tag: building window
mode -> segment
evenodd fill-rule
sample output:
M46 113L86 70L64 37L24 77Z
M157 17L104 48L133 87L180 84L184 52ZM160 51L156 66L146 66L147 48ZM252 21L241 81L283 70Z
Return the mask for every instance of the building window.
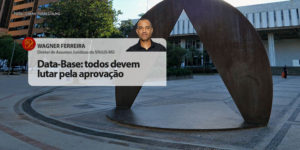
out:
M196 42L197 41L193 40L193 48L196 48Z
M201 43L200 40L197 40L196 44L197 42L196 47L198 49L202 48L201 47Z
M185 21L183 19L182 24L182 33L185 33Z
M176 47L180 47L180 42L177 38L177 40L174 41L176 42L174 42Z
M23 1L16 2L15 1L14 6L16 5L19 5L32 2L35 0L25 0Z
M19 12L23 12L32 11L32 7L28 7L30 8L18 9L20 10L15 10L14 13Z
M9 31L14 31L19 30L28 29L28 26L18 26L20 27L9 28Z
M188 21L188 27L187 28L189 34L190 28L190 21Z
M260 11L259 13L259 20L261 24L262 22L262 15Z
M12 38L17 39L23 39L27 36L25 35L21 35L19 36L15 36Z
M168 41L170 42L168 43L170 43L172 47L180 47L180 40L178 39L172 39Z
M188 49L195 49L196 47L196 41L194 40L187 40L186 43L185 48Z
M30 18L30 16L25 16L27 17L18 18L10 20L10 22L15 22L29 20Z
M178 23L177 30L177 34L179 34L179 32L180 28L179 30L180 24L178 20L177 25Z

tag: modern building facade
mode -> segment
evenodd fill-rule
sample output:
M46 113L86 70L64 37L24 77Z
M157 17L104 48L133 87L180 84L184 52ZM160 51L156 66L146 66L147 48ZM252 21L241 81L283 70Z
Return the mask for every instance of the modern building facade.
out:
M12 35L15 39L22 39L28 36L31 37L42 37L44 34L44 30L38 25L43 22L43 19L37 14L43 11L40 9L43 7L47 7L50 3L55 1L57 0L13 0L13 4L12 8L10 12L10 17L8 23L8 34Z
M0 0L0 36L6 34L7 34L7 30L9 22L10 14L12 6L12 1L10 0Z
M291 66L295 66L300 67L300 6L300 0L290 0L292 1L273 3L261 5L257 5L238 8L248 19L257 30L261 36L267 50L270 61L271 66L285 66L283 65Z
M12 10L12 0L0 0L0 28L7 28L9 23L11 8Z
M183 61L182 66L202 66L208 63L212 65L212 61L209 58L205 60L204 54L207 52L204 50L204 46L196 32L188 16L184 10L183 10L171 33L170 34L168 41L172 44L188 50L194 50L198 51L203 55L197 56L191 56L194 58L189 58L186 56ZM189 59L193 59L192 61Z
M271 66L273 67L286 65L293 67L300 67L300 0L290 0L292 1L280 2L240 7L236 8L248 18L249 22L256 28L262 39L268 54ZM201 52L205 52L205 45L202 44L201 41L197 35L195 30L186 13L183 11L173 29L170 35L169 41L182 47L188 49L196 49Z

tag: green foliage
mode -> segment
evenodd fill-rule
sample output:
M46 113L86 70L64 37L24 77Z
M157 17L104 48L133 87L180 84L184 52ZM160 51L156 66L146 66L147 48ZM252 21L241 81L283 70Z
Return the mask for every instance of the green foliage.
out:
M128 37L129 33L133 30L134 26L135 25L133 25L131 20L125 20L127 21L122 21L122 22L119 29L123 37Z
M171 45L173 44L168 43L167 46L167 64L168 68L177 67L175 68L180 68L182 62L185 55L186 55L187 51L187 50L177 46Z
M0 59L4 59L3 60L10 58L12 50L14 45L13 42L13 38L11 36L5 35L3 36L1 36L0 39Z
M50 12L57 12L61 15L53 16L42 16L45 20L43 25L46 29L47 33L56 37L73 38L94 38L115 37L119 37L120 33L117 29L114 24L117 20L117 16L122 13L113 9L112 4L112 0L62 0L52 3L51 3L49 7L44 9Z
M10 62L14 46L14 42L13 38L9 35L5 35L0 37L0 59L4 60L8 60L8 62ZM26 51L23 49L21 44L16 43L15 45L15 49L12 64L12 66L23 65L25 65L27 61L27 51ZM9 65L9 64L10 63L6 64Z
M194 48L190 49L189 49L186 54L186 57L185 58L188 63L189 61L189 64L194 64L197 62L194 62L194 57L196 57L201 58L202 54L199 50L197 50Z
M167 71L167 76L185 76L192 75L192 71L190 69L184 68L168 68Z

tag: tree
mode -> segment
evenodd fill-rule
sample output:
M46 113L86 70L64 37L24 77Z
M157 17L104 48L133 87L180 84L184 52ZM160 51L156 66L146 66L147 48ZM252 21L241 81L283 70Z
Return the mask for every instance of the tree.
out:
M134 26L135 25L133 25L131 20L124 20L126 21L122 21L119 29L123 37L128 37L129 33L133 30Z
M4 60L8 60L11 56L14 44L13 42L14 42L12 37L8 35L4 35L0 37L0 59Z
M55 16L51 15L47 16L41 16L45 19L43 25L47 33L55 37L74 38L92 38L113 37L117 37L120 33L113 23L117 23L117 16L122 12L117 11L112 8L112 0L59 0L61 1L54 2L49 5L49 7L42 9L51 12L57 12L60 14Z
M196 48L192 48L187 51L185 59L186 59L187 65L192 65L190 66L197 65L197 62L195 62L195 58L196 58L200 59L198 61L202 60L201 59L202 53L198 50L194 49Z
M14 42L13 38L9 35L5 35L0 37L0 46L1 44L0 51L0 59L5 60L7 60L7 66L10 67L10 62L12 55L12 54L14 47ZM15 49L13 58L12 62L12 66L25 65L26 65L27 61L27 51L26 51L22 48L21 44L15 43Z
M174 67L179 68L180 68L181 64L183 60L183 59L187 52L187 50L178 46L175 46L169 43L167 45L167 67L170 68Z

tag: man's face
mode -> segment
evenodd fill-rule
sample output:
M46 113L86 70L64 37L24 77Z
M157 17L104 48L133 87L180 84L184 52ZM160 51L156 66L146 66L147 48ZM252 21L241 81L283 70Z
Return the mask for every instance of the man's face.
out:
M140 20L138 23L136 31L137 34L142 41L146 41L150 40L151 37L153 32L153 29L150 22L147 20Z

